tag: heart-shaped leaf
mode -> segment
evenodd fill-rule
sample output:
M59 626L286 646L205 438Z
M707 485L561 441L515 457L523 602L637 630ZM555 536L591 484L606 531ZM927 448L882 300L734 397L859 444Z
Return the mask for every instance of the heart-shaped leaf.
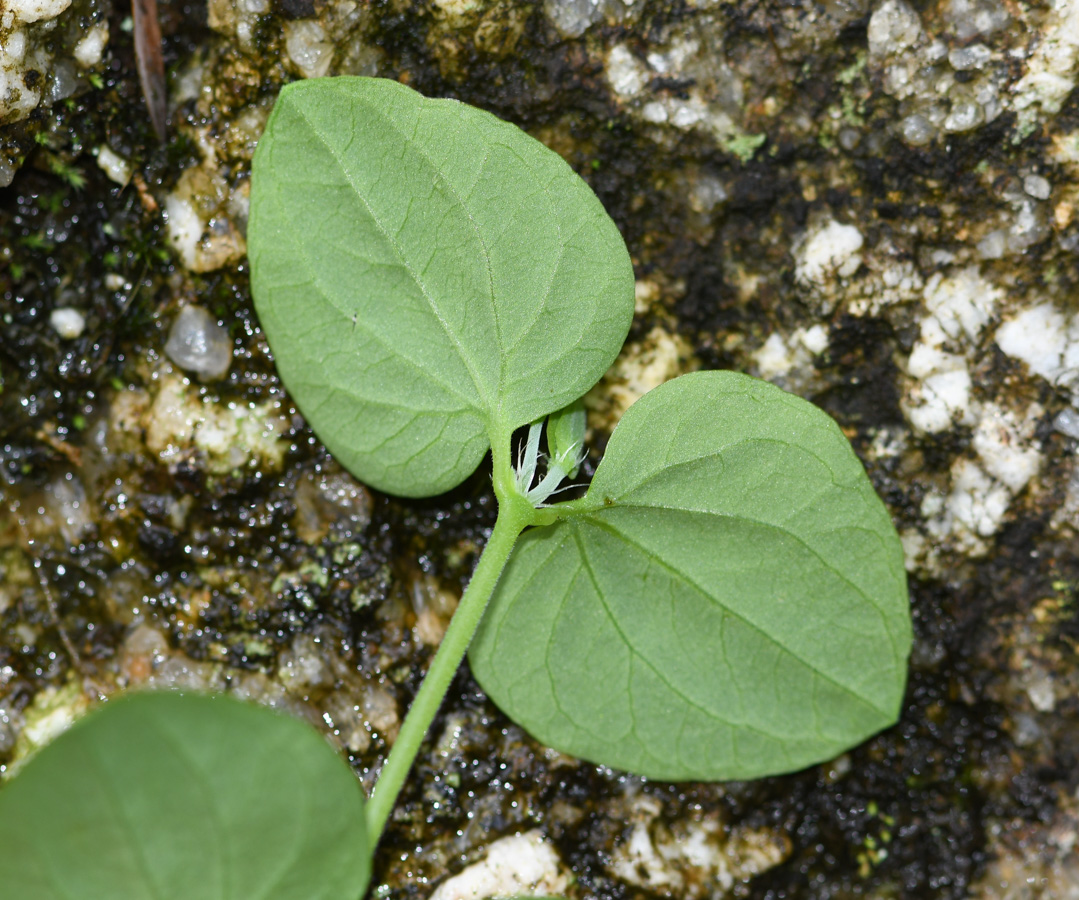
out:
M38 752L0 793L0 893L15 900L70 900L75 897L124 900L359 900L371 873L361 786L350 770L317 733L299 721L226 698L150 692L110 702Z
M492 440L507 441L513 430L576 400L600 378L622 346L633 312L633 272L622 238L593 193L560 157L511 124L457 101L427 99L396 81L343 77L293 83L282 90L254 158L248 239L253 295L282 379L315 431L339 461L367 484L408 497L438 494L458 484L473 471Z
M586 496L555 524L526 533L511 559L469 653L475 676L497 704L545 744L590 760L666 780L745 779L789 771L829 758L895 721L901 702L912 635L902 550L891 521L845 437L831 419L815 406L763 382L730 372L701 372L676 379L650 392L627 411L614 433Z

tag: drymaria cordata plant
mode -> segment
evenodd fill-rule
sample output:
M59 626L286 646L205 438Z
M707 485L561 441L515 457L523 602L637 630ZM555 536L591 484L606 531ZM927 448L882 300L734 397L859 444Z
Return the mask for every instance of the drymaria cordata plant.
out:
M450 681L466 653L476 679L496 704L540 742L590 761L665 780L747 779L796 770L835 756L896 721L905 685L911 628L902 549L888 514L838 425L817 407L764 382L725 370L679 376L641 398L622 416L588 487L574 500L555 501L585 455L585 411L580 401L621 350L634 312L634 274L623 239L594 194L560 157L512 125L457 101L429 99L391 80L334 77L291 84L282 91L254 157L248 242L253 297L282 380L314 431L343 465L371 487L404 497L433 496L459 485L490 454L498 520L368 802L343 762L304 725L224 698L145 695L111 703L43 750L0 794L0 881L20 897L360 898L367 887L372 851ZM214 864L196 877L192 866L209 855Z

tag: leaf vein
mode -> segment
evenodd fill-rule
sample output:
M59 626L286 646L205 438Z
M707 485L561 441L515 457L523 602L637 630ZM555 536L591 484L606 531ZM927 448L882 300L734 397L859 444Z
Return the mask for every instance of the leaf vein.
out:
M298 112L337 163L356 196L367 211L371 219L400 260L402 266L410 275L432 313L455 348L487 410L491 409L490 396L469 355L465 353L461 339L451 327L419 274L415 272L399 243L376 214L367 198L362 194L333 144L308 116L301 107ZM440 171L424 148L417 143L412 137L412 148L418 151L435 173L435 178L445 184L471 224L481 248L491 288L491 306L493 311L495 305L489 253L473 217L453 187ZM369 116L373 118L377 117L403 138L408 140L395 123L361 98L357 97L353 101L366 108Z
M681 571L666 563L664 559L646 546L634 540L613 525L604 521L598 516L589 515L585 519L593 526L614 536L653 560L675 580L683 583L763 637L768 642L777 646L812 672L865 705L888 717L888 712L881 709L807 660L741 613L725 604ZM864 597L861 591L851 584L854 590Z

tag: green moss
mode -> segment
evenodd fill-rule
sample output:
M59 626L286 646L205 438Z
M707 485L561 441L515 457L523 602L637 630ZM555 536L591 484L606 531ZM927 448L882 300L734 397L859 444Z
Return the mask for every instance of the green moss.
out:
M836 79L839 83L849 86L863 74L866 68L867 62L867 55L865 51L859 51L856 55L854 60L837 74Z
M736 157L744 163L752 159L756 152L767 140L767 135L763 133L755 134L738 133L721 141L721 146L724 151Z

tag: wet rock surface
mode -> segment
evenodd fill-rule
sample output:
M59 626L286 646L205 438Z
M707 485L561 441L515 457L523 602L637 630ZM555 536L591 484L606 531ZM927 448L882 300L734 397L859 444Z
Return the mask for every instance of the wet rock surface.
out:
M581 763L537 745L492 707L462 670L377 854L374 892L380 897L427 897L450 875L481 867L517 833L569 897L1066 897L1078 891L1079 689L1079 477L1074 458L1079 438L1079 219L1079 4L960 0L737 3L653 0L441 0L432 3L277 0L160 3L170 95L170 140L156 143L140 95L126 9L79 1L14 4L0 21L0 279L0 769L4 773L84 709L120 689L141 684L221 689L294 712L328 733L370 787L495 515L483 468L451 496L410 503L370 493L328 458L282 391L249 299L244 254L250 157L281 83L322 74L379 74L492 110L556 149L590 182L627 238L637 274L637 314L624 354L588 399L594 449L635 396L684 370L721 367L756 373L815 401L840 421L896 519L908 554L916 637L907 701L899 725L838 759L803 773L746 784L665 786ZM198 307L228 369L203 380L167 347L174 321Z

